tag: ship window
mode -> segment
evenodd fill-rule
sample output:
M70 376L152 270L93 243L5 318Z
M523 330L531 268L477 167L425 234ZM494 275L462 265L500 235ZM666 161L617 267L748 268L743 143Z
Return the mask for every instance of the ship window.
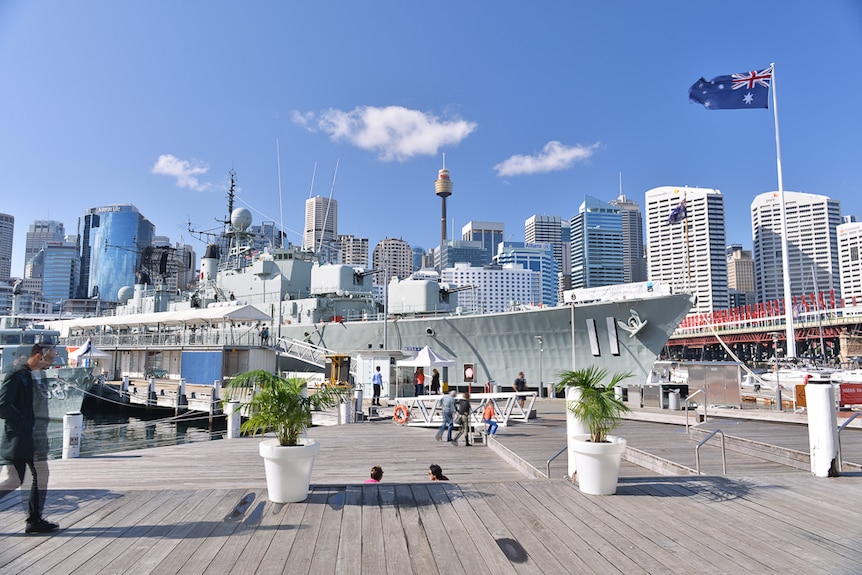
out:
M20 334L2 334L2 344L21 344L21 339Z

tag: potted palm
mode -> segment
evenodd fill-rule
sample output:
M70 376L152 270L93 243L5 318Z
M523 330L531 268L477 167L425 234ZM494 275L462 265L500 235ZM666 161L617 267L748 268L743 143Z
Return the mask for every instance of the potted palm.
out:
M341 402L344 393L341 389L332 387L322 389L312 394L307 393L306 381L301 378L286 379L260 369L246 372L234 377L227 387L223 403L234 402L247 418L241 425L241 431L253 435L274 432L275 438L264 438L259 445L259 453L264 458L268 497L270 501L278 503L298 502L306 499L314 460L320 449L319 441L302 437L303 431L312 424L312 411L335 406Z
M569 399L567 409L588 433L574 433L571 437L570 448L574 455L579 488L584 493L598 495L615 494L622 456L626 448L626 439L609 434L621 424L621 414L628 411L628 407L615 395L614 387L629 377L631 373L619 373L611 376L609 386L603 383L608 375L606 370L592 366L579 370L561 372L557 391L566 391Z

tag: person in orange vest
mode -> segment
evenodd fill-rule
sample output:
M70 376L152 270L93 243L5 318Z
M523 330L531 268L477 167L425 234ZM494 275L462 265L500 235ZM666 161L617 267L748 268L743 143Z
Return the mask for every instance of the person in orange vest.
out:
M495 410L493 402L489 400L486 404L483 413L483 421L487 426L487 434L493 436L497 433L498 425L495 419Z

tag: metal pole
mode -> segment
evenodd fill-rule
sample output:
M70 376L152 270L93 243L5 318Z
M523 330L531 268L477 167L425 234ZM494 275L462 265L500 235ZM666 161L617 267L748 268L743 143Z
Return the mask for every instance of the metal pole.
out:
M778 353L778 336L777 332L772 334L774 346L775 368L776 381L775 398L775 411L782 411L782 403L780 383Z

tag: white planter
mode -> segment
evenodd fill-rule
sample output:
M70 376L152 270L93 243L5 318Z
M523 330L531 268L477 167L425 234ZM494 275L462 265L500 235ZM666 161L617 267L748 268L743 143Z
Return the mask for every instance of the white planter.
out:
M259 453L264 459L267 484L268 498L273 503L287 503L304 501L307 497L314 460L320 450L320 445L317 440L300 438L300 446L280 446L277 439L269 439L262 441L259 445Z
M616 492L620 466L623 454L627 445L627 441L619 436L607 435L608 443L593 443L589 441L589 435L571 435L571 450L575 454L577 470L577 481L581 492L592 495L612 495Z

